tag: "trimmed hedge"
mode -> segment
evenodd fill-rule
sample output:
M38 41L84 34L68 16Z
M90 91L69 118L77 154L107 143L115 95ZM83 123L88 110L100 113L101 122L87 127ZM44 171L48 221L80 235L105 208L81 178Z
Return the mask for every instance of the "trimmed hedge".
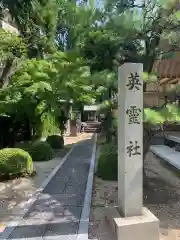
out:
M60 149L64 147L64 140L63 136L55 135L50 135L52 136L48 136L46 140L46 142L50 144L50 146L54 149Z
M97 173L98 177L102 178L104 180L117 180L117 173L118 169L117 167L118 161L117 146L115 145L109 144L105 144L101 149L101 153L99 159L98 158Z
M0 150L0 178L7 178L20 176L28 174L29 175L33 174L34 172L33 164L32 159L28 152L18 148L5 148Z
M40 141L33 143L30 148L29 151L29 152L31 156L33 161L48 161L52 159L53 157L53 152L51 147L47 142L42 142Z

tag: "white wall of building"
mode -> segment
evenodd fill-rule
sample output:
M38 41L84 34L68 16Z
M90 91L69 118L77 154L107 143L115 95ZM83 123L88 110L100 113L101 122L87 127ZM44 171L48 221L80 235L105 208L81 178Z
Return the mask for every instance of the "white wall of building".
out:
M17 29L17 28L14 27L4 21L1 21L1 26L3 29L8 31L12 33L17 33L18 34L19 33Z

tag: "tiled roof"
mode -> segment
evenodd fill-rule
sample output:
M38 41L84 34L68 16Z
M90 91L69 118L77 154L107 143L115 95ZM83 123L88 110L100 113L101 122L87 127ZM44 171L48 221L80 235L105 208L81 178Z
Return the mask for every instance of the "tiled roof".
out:
M159 79L159 81L160 85L169 84L176 84L180 82L180 59L163 59L165 60L160 60L156 61L153 67L153 72L154 72L158 75Z

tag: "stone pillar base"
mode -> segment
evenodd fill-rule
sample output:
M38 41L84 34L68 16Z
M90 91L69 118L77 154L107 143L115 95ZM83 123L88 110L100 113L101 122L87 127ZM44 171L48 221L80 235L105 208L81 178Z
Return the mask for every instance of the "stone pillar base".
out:
M142 214L141 216L129 217L122 217L119 212L117 208L118 207L107 207L105 211L105 216L108 223L109 226L110 224L110 229L112 230L113 234L117 240L135 240L133 239L142 240L159 240L159 221L147 208L143 208L142 210Z

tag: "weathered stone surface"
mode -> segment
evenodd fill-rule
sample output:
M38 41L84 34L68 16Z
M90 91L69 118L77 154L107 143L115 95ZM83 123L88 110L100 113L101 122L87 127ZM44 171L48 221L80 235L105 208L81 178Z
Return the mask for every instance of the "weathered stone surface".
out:
M130 240L134 240L135 237L139 240L159 240L159 221L150 211L143 207L143 180L142 176L143 170L143 82L142 78L143 70L143 65L139 63L126 63L119 68L118 91L118 167L118 207L107 207L105 210L105 217L111 229L117 240L125 239Z
M119 91L118 118L118 182L118 205L122 214L126 217L142 215L143 198L142 189L142 178L143 156L143 82L142 77L143 69L143 65L139 63L126 63L119 68L119 76L118 87Z

